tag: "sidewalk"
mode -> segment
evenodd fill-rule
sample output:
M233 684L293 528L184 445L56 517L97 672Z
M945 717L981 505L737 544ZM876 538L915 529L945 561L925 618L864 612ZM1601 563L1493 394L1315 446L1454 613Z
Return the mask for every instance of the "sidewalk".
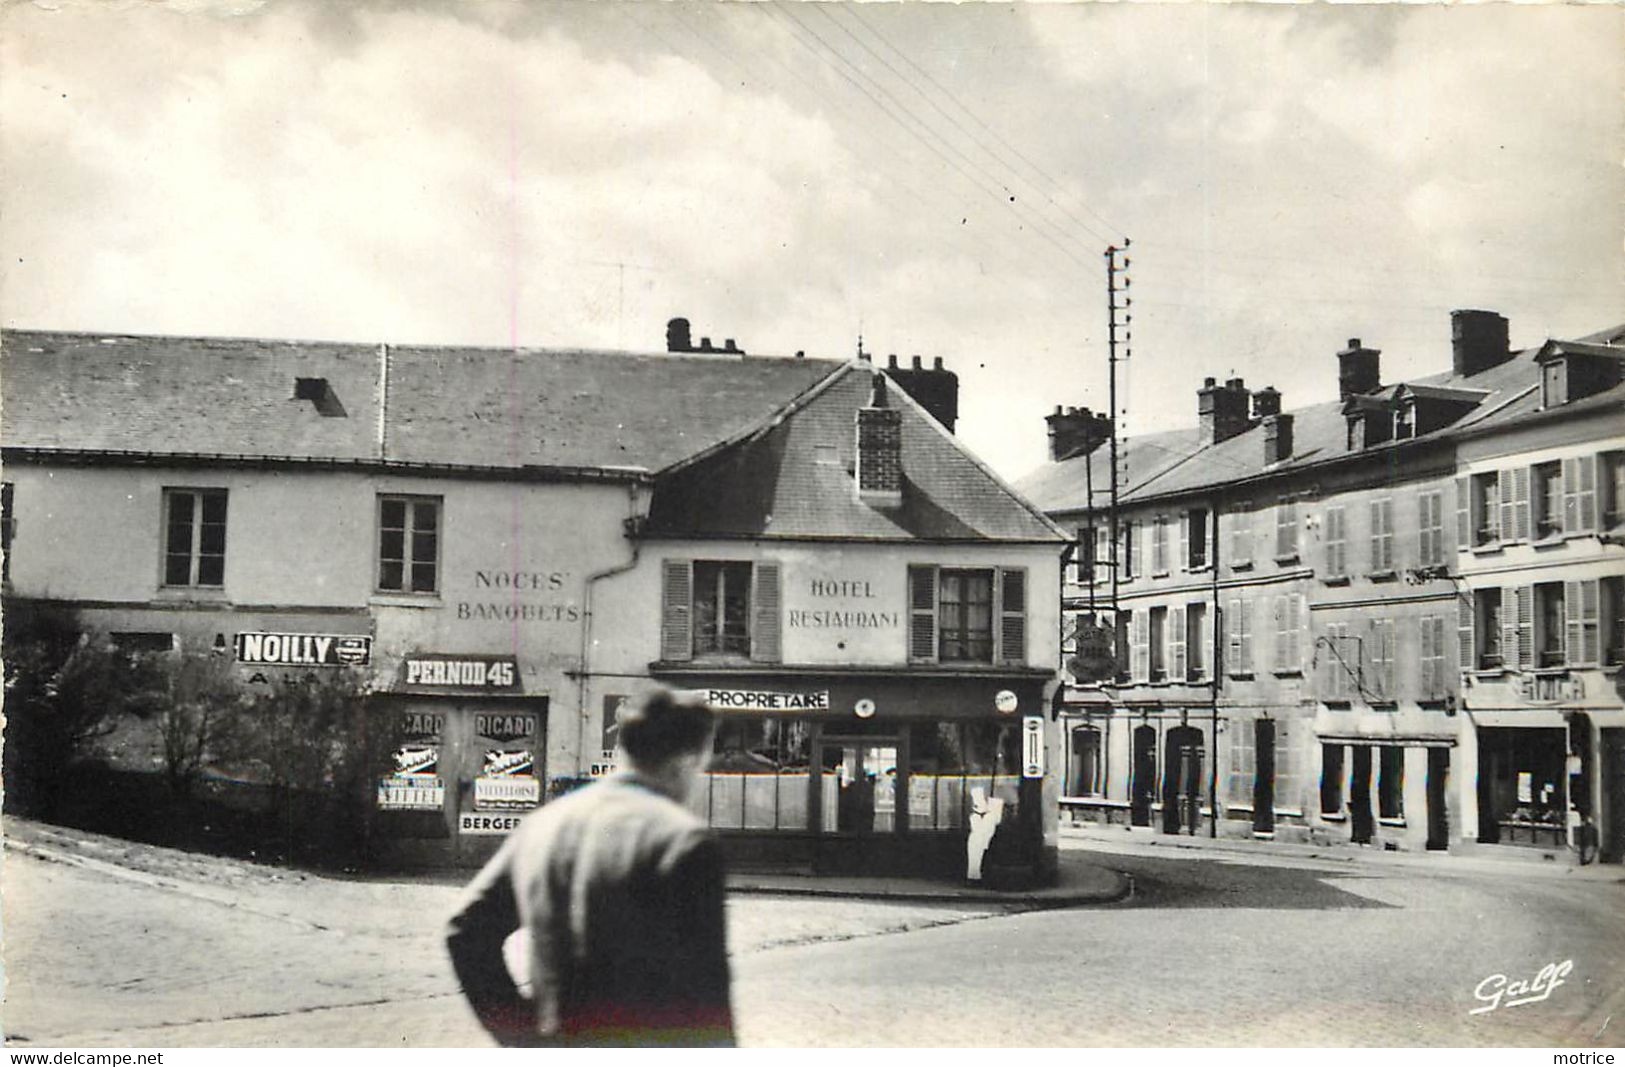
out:
M1301 843L1246 838L1170 835L1149 827L1081 825L1060 828L1063 851L1070 844L1074 854L1085 849L1099 853L1128 847L1139 853L1149 849L1166 850L1171 858L1182 854L1213 853L1263 858L1280 857L1351 866L1390 866L1447 873L1492 873L1513 876L1555 877L1578 881L1625 883L1625 866L1614 864L1578 865L1575 861L1549 860L1539 851L1489 846L1469 852L1398 852L1347 843L1325 844Z
M859 898L869 900L893 900L928 903L989 903L1031 909L1073 907L1111 903L1128 897L1133 884L1126 875L1075 855L1062 853L1057 885L1021 891L997 891L972 883L958 883L922 879L819 875L791 872L730 872L727 887L733 893Z

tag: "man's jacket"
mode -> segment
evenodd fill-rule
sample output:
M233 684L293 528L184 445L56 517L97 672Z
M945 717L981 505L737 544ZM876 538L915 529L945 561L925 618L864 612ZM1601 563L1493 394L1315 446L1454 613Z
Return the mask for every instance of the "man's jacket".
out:
M448 949L463 990L482 1023L502 1045L567 1044L733 1044L725 934L723 867L719 850L701 821L676 802L644 785L632 773L621 773L555 800L526 818L472 883L448 930ZM504 963L502 945L521 926L525 932L532 993L528 999L519 992Z

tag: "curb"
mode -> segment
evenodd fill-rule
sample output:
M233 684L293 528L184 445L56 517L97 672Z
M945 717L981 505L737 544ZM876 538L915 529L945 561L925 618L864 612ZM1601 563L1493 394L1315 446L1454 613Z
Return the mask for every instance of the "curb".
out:
M838 884L779 885L748 881L729 882L727 892L740 894L835 898L942 904L999 904L1031 910L1041 910L1118 903L1133 896L1133 879L1127 874L1100 866L1090 865L1092 869L1112 876L1112 887L1108 890L1069 890L1061 888L1033 891L1004 892L982 889L951 890L926 884L917 889L885 885L854 885L850 879Z

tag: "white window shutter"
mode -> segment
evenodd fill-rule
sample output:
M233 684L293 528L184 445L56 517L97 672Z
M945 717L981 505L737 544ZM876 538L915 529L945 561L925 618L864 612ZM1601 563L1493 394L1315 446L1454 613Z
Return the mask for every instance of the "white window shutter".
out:
M779 662L782 658L782 629L781 570L779 562L764 562L756 563L753 573L753 622L751 634L751 659L763 662Z
M1458 663L1459 669L1464 672L1477 668L1474 629L1474 619L1475 603L1470 593L1468 597L1457 599L1459 652Z
M937 572L935 566L910 566L908 570L909 586L909 658L916 662L929 662L937 659Z
M685 559L663 561L661 658L669 662L679 662L693 659L692 627L692 562Z

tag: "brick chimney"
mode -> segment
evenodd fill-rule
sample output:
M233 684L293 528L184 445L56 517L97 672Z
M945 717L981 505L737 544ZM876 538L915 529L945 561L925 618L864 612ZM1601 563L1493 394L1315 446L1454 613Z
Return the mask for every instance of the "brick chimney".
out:
M1056 462L1091 453L1111 437L1112 421L1105 413L1096 414L1086 407L1065 408L1057 406L1054 413L1046 417L1048 431L1050 459Z
M1506 361L1511 357L1507 319L1494 311L1474 310L1456 310L1451 312L1453 369L1457 376L1470 376Z
M901 411L888 405L885 375L877 372L873 376L870 403L856 412L856 459L855 484L858 501L874 507L896 507L902 504Z
M944 368L941 357L936 357L931 368L924 367L920 356L913 356L909 368L900 368L894 355L889 357L886 373L892 380L950 432L954 431L957 420L958 380L955 373Z
M1281 414L1281 394L1272 386L1266 386L1252 393L1252 414L1254 420L1262 420L1270 416Z
M1265 459L1266 465L1272 465L1290 458L1293 452L1293 428L1294 416L1290 414L1274 414L1263 419Z
M1363 346L1359 338L1349 339L1348 347L1337 354L1339 363L1339 396L1343 401L1354 395L1369 393L1380 389L1380 350L1370 349Z
M1198 393L1199 429L1199 443L1203 445L1218 443L1245 431L1250 427L1249 414L1249 393L1241 378L1232 378L1220 387L1214 378L1208 377Z

